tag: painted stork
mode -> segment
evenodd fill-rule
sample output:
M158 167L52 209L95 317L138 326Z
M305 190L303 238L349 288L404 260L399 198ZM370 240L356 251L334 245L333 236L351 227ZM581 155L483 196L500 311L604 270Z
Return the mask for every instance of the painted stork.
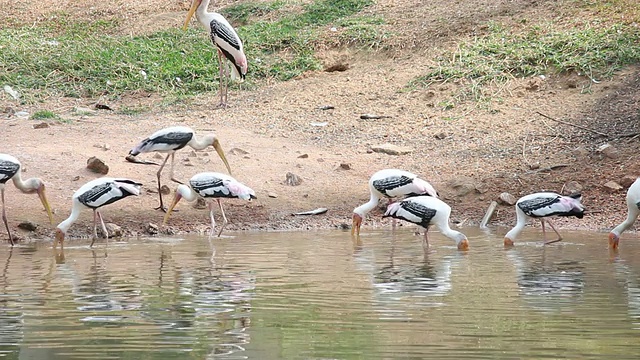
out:
M368 212L374 209L381 198L397 198L407 196L411 196L426 195L438 198L436 190L426 181L419 178L414 174L403 170L393 169L383 169L373 174L369 180L370 200L366 203L357 207L353 211L353 215L352 219L353 223L351 233L352 235L357 234L359 237L361 225Z
M107 205L132 195L139 196L142 184L126 178L118 178L102 177L88 182L79 188L72 196L72 208L70 216L59 224L56 229L54 246L55 248L59 242L62 248L67 231L79 216L80 212L83 208L88 208L93 210L93 237L90 247L92 247L97 237L97 218L99 218L105 238L108 240L108 233L106 227L99 209L103 206Z
M247 59L243 51L243 45L241 40L235 30L225 18L221 14L214 12L211 13L207 11L209 0L193 0L182 30L186 30L194 12L198 20L209 32L210 38L217 50L219 64L220 98L220 107L227 107L228 79L229 75L232 80L244 80L248 69ZM228 64L224 61L223 56L232 63Z
M581 202L582 197L581 194L574 194L569 196L565 196L551 192L540 192L527 195L520 198L516 203L517 224L505 235L504 242L504 246L513 246L516 238L523 229L529 218L539 218L541 222L545 244L551 244L562 240L561 236L548 218L554 216L560 216L567 217L574 216L581 219L584 215L584 208ZM558 236L557 240L546 241L545 221L546 221Z
M166 225L171 213L181 198L191 202L197 199L198 197L206 199L216 199L223 218L223 223L217 235L219 238L228 221L219 198L237 198L245 200L256 199L255 192L232 177L221 173L211 172L204 172L194 175L189 181L189 186L181 184L177 187L173 201L163 220L163 225ZM211 229L210 236L214 235L215 223L213 211L213 203L211 200L208 205L211 224Z
M170 176L172 181L182 184L183 183L174 178L174 162L175 152L187 146L189 146L195 150L202 150L210 146L214 148L224 163L231 175L231 170L223 150L219 141L214 134L208 134L200 138L196 137L193 129L183 126L176 126L162 129L157 131L147 138L143 140L130 151L126 159L131 162L139 162L134 160L139 153L158 152L168 154L162 163L157 173L157 177L158 193L160 204L156 209L160 209L166 212L163 202L161 190L161 174L168 159L171 157Z
M30 178L23 181L21 175L21 164L17 158L7 154L0 154L0 195L2 202L2 218L8 234L11 247L14 243L7 221L5 205L5 184L11 179L16 187L23 193L28 194L36 192L38 195L47 213L51 224L53 223L53 218L51 209L45 195L45 184L40 178Z
M610 231L609 236L609 245L611 249L617 249L619 244L619 239L622 233L634 224L640 212L640 178L638 178L629 188L627 192L626 199L628 210L627 219Z
M430 196L413 196L397 202L391 203L388 207L383 217L390 217L407 221L423 227L425 231L423 243L423 248L426 252L429 246L428 232L430 225L435 225L443 235L455 241L456 245L459 250L468 250L469 246L467 237L462 233L450 228L449 221L451 210L450 206L438 198Z

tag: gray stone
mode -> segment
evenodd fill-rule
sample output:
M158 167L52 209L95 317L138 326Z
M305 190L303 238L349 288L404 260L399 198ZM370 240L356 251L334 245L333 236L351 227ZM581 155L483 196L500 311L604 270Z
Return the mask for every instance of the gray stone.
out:
M300 185L303 181L299 176L290 172L289 171L286 175L285 184L289 185L290 186L296 186Z
M309 155L305 153L306 154L299 155L298 158L300 158L304 159L309 158Z
M41 122L37 124L35 124L33 125L33 129L38 129L49 128L49 124L45 122Z
M106 175L109 171L109 167L100 159L94 156L87 160L87 168L93 172Z
M583 187L579 182L575 181L569 181L564 185L563 194L566 195L570 195L574 194L581 193L583 189Z
M572 150L572 154L576 157L586 157L589 153L584 147L580 146Z
M608 181L603 185L606 191L611 192L609 193L617 192L620 190L624 189L623 188L621 185L614 181Z
M76 106L73 110L76 115L94 115L96 112L97 111L89 108Z
M607 143L608 144L604 144L597 149L598 152L609 158L613 159L617 158L619 154L616 148L611 145Z
M149 223L146 228L146 232L150 235L154 235L158 234L159 229L157 225L153 223Z
M474 179L469 177L464 176L460 176L453 179L449 182L449 186L455 190L457 196L464 196L470 193L476 189L476 187Z
M169 195L171 193L171 189L167 185L163 185L160 187L160 191L162 195Z
M413 152L413 149L408 147L394 145L389 143L384 144L370 147L373 152L383 153L390 155L404 155Z
M504 192L499 195L498 202L503 205L507 205L511 206L515 205L515 204L517 200L513 195L507 192Z
M239 148L233 148L229 150L229 153L233 155L245 155L249 154L249 152Z
M637 176L627 175L620 180L620 185L624 187L624 188L628 188L635 182L638 177Z
M338 168L340 170L351 170L351 165L347 163L341 163Z
M106 223L105 226L108 232L109 236L109 238L117 237L121 237L123 235L123 231L121 227L116 224L112 223Z
M269 196L267 197L273 198L277 198L278 196L277 194L273 192L269 192L267 195Z
M37 229L37 225L29 221L25 221L18 224L18 228L28 231L34 231Z
M483 194L489 191L489 188L487 184L485 183L478 183L475 185L475 189L477 193Z

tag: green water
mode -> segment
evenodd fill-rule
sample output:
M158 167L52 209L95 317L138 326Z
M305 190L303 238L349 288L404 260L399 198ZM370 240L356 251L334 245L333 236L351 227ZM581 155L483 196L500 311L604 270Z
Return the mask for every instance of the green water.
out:
M465 253L457 251L451 241L434 232L431 251L425 255L411 227L364 231L359 245L344 231L237 234L210 241L206 238L141 238L87 248L87 241L71 239L63 252L53 250L47 242L0 249L0 356L12 359L445 359L637 359L640 355L640 243L634 233L624 233L619 254L609 253L605 233L564 232L564 242L544 247L539 245L539 229L527 229L514 249L505 250L502 245L503 228L496 234L465 228L472 249Z

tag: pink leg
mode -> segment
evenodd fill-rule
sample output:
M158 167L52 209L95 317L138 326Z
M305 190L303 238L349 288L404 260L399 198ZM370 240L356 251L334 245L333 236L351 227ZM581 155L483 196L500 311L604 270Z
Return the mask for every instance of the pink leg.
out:
M561 235L558 232L555 228L550 220L547 220L547 221L549 225L555 233L556 233L558 237L556 240L552 240L544 243L546 244L544 245L561 241L562 239Z
M226 80L225 72L226 64L224 63L225 59L221 51L218 49L217 53L218 57L219 67L219 84L220 98L220 102L218 107L222 108L226 108L227 104L226 103L226 91L225 78Z
M166 213L167 209L163 206L163 201L161 189L161 175L162 171L166 164L169 158L173 153L171 153L166 156L157 173L157 178L158 194L160 203L159 207L154 208L157 210L159 209ZM94 214L94 224L95 222L95 212ZM173 167L173 159L172 161L172 169Z
M5 204L4 187L0 190L1 195L2 205L2 219L5 225L9 238L9 239L11 246L14 246L14 242L9 228L7 219L6 214ZM4 186L5 185L0 185L0 186Z
M223 208L219 199L216 199L222 214L223 219L223 223L218 233L218 236L219 238L224 228L228 222Z
M93 230L92 243L91 241L90 247L92 247L94 243L97 238L97 209L93 209Z
M212 237L215 233L215 222L213 210L213 202L211 201L208 202L208 207L210 211L209 216L210 216L211 226L210 235L208 236Z

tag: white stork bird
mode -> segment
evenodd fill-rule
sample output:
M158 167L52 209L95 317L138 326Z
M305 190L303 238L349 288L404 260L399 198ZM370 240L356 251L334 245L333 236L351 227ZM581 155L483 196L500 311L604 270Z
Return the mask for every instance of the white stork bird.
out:
M375 208L381 198L387 198L391 199L406 196L411 196L426 195L438 198L436 190L426 181L417 177L417 175L403 170L393 169L383 169L373 174L369 180L370 198L368 202L357 207L353 211L352 226L351 235L357 234L359 237L361 225L368 212Z
M46 211L51 224L53 220L51 209L45 195L45 183L39 178L30 178L24 181L21 179L21 164L17 158L7 154L0 154L0 195L2 202L2 218L8 234L10 243L13 247L14 243L7 221L5 205L5 184L11 179L16 187L23 193L28 194L36 192L38 195Z
M430 196L417 196L407 198L401 201L390 204L387 209L383 217L390 217L407 221L422 226L425 230L423 244L423 248L426 252L429 246L428 231L430 225L436 225L442 234L451 239L454 240L459 250L468 250L469 246L467 237L462 233L450 228L449 221L451 211L451 207L438 198Z
M93 210L93 236L90 248L97 238L97 217L101 222L103 233L108 242L108 233L99 208L117 201L132 195L139 196L142 184L129 179L119 178L102 177L88 182L79 188L72 196L72 208L70 216L57 226L55 237L54 248L59 242L62 247L67 231L79 216L80 212L83 208L88 208Z
M611 249L617 249L619 244L619 239L622 233L634 224L640 212L640 178L638 178L629 188L627 192L626 199L628 210L627 219L610 231L609 238L609 245Z
M209 31L210 38L217 50L219 64L220 98L220 107L226 107L227 103L228 81L229 75L232 80L244 80L248 69L247 59L243 51L243 45L241 40L235 30L225 18L221 14L214 12L211 13L207 11L209 0L193 0L192 4L184 24L183 30L187 29L190 20L195 12L197 20ZM223 56L231 62L232 67L224 61Z
M211 172L205 172L194 175L189 181L189 186L181 184L177 187L173 201L166 214L163 221L163 225L166 225L172 211L182 197L190 203L199 197L206 199L216 199L223 218L223 223L217 235L219 238L228 221L219 198L237 198L245 200L256 199L255 192L250 188L239 182L232 177L221 173ZM214 235L215 223L213 211L213 202L209 202L208 206L210 211L211 229L210 236Z
M161 174L168 159L171 157L170 177L172 181L182 184L183 183L174 178L174 162L175 152L187 146L189 146L195 150L202 150L210 146L214 148L224 163L231 175L231 170L223 150L219 141L214 134L208 134L200 138L196 137L193 129L183 126L176 126L162 129L157 131L147 138L143 140L130 151L126 159L131 162L139 162L134 160L139 153L158 152L168 154L162 163L157 173L157 181L160 206L156 208L166 212L163 202L161 190ZM150 163L142 162L148 164Z
M504 242L504 246L513 246L516 238L523 229L529 218L539 218L542 224L543 238L546 244L554 243L562 240L561 236L555 228L548 217L557 216L561 216L565 217L574 216L581 219L584 215L584 208L581 202L582 198L580 194L574 194L569 196L565 196L551 192L540 192L527 195L520 198L516 203L517 224L505 235ZM547 222L558 236L556 240L546 242L545 222Z

